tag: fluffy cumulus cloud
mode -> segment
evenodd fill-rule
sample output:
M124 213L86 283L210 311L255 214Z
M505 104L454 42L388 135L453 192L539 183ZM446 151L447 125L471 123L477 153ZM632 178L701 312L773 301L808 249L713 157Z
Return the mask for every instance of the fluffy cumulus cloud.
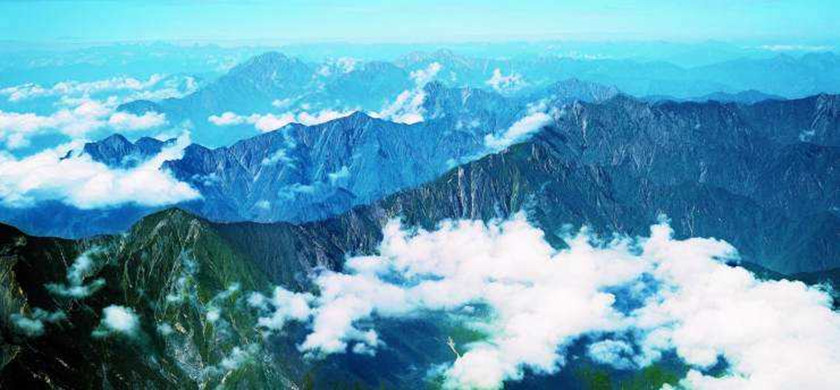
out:
M516 73L512 73L509 75L503 75L499 68L495 68L492 75L485 83L496 91L502 93L512 93L517 91L524 87L527 84L520 74Z
M35 84L26 84L0 89L0 97L5 97L12 107L19 102L34 99L46 98L55 107L53 112L32 112L0 111L0 143L8 149L15 149L28 146L32 137L43 134L58 133L73 139L90 136L92 132L108 130L124 132L160 128L168 123L165 117L162 113L149 112L139 115L117 111L117 107L123 103L140 99L155 100L184 96L197 90L198 84L194 78L189 76L172 76L152 75L146 81L128 77L117 77L109 79L88 82L66 81L46 87Z
M677 241L666 221L652 227L650 237L600 239L585 231L566 238L569 248L555 251L545 240L542 232L520 215L508 220L489 223L470 221L445 222L435 232L410 230L393 221L386 226L379 255L349 258L343 273L326 271L315 277L318 295L291 292L278 288L271 299L255 294L250 303L261 310L260 327L279 330L287 321L308 321L311 331L298 347L311 356L349 352L371 354L386 344L376 332L375 322L390 318L410 318L430 312L456 313L461 325L485 335L480 340L452 347L460 352L443 370L445 388L500 388L504 382L521 379L526 371L545 375L561 370L566 360L565 347L579 340L588 341L587 356L594 361L624 369L639 368L656 362L665 351L674 351L691 369L679 384L692 388L832 388L840 379L840 315L831 309L831 297L826 291L797 282L760 280L744 269L724 263L738 258L735 249L721 240L696 238ZM722 359L728 364L723 375L708 375L708 370ZM464 310L480 306L488 310Z
M149 112L139 116L123 112L116 112L117 100L113 99L102 101L87 99L80 99L67 101L68 106L48 115L39 115L34 113L0 112L0 140L9 150L27 146L31 138L37 135L57 132L73 139L86 136L95 131L107 128L123 131L146 130L162 126L167 123L165 116L159 113Z
M88 155L75 152L81 145L74 143L43 151L34 155L19 159L7 154L0 153L0 203L9 207L29 207L45 200L54 200L83 209L110 207L126 204L135 204L145 206L160 206L198 198L200 194L186 183L177 180L168 171L160 169L164 162L181 158L184 149L189 143L189 136L185 133L173 144L165 148L158 154L132 168L112 168L94 160Z
M138 333L140 325L139 317L132 308L118 305L111 305L103 309L100 324L93 332L93 337L104 337L115 334L133 337Z
M276 130L292 123L299 123L309 126L323 123L351 115L354 111L323 110L315 113L311 113L304 111L295 113L293 112L288 112L280 114L253 114L245 116L230 112L226 112L219 115L211 115L208 119L209 122L217 126L227 126L247 124L253 125L256 129L262 132L266 132Z
M258 327L269 330L281 330L286 323L291 320L303 321L309 318L311 314L310 304L313 299L313 295L306 293L296 293L290 292L280 287L277 287L270 298L258 293L253 293L249 296L248 301L249 306L259 309L264 315L258 319Z
M499 134L486 134L484 142L485 146L492 152L500 151L514 144L525 140L535 133L551 123L553 119L550 113L545 112L547 109L543 103L529 105L526 115L515 122L508 128Z
M442 68L441 63L433 62L423 69L413 71L409 74L415 84L414 88L400 93L394 101L386 105L379 111L370 113L371 116L388 120L395 122L409 124L417 123L423 121L425 111L423 106L426 96L424 87L435 78Z
M671 239L673 232L666 224L652 227L652 236L643 246L645 258L654 266L650 274L660 283L660 293L648 300L644 306L633 313L633 330L641 335L642 352L649 354L667 348L675 348L678 355L694 368L683 383L690 388L807 388L812 389L829 388L840 382L840 352L836 347L840 342L840 315L831 309L832 298L825 290L790 281L762 281L743 268L731 267L715 260L729 255L735 250L724 242L698 239L679 241ZM713 366L721 356L730 366L726 376L705 376L700 369Z

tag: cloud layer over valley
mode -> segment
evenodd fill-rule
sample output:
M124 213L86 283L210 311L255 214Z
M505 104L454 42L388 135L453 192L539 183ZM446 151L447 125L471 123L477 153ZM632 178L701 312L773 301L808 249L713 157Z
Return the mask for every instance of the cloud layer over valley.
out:
M6 149L13 150L29 146L33 139L39 136L59 134L70 140L88 139L103 134L103 130L121 132L144 131L159 129L169 124L165 115L157 112L131 113L117 111L118 106L123 103L140 99L157 100L183 96L196 90L198 85L195 79L189 76L164 76L156 74L145 80L122 76L89 82L65 81L47 87L30 83L0 89L0 97L5 97L6 103L0 104L0 142Z
M499 388L505 381L520 380L526 372L549 374L562 369L566 360L566 348L576 341L589 341L588 354L592 360L621 369L637 369L657 362L665 352L673 352L691 368L681 384L694 388L830 388L840 380L840 314L831 310L832 298L824 289L797 282L760 280L745 269L725 263L738 260L737 250L724 241L701 238L677 240L666 221L651 227L650 237L601 239L585 230L566 238L569 248L555 251L545 240L542 232L519 215L510 220L493 222L463 221L444 222L436 231L417 231L391 221L385 229L379 256L354 257L347 260L344 273L324 271L314 279L320 294L294 293L278 287L271 298L253 294L249 302L261 311L260 328L280 331L289 320L310 323L311 330L298 347L313 358L336 353L374 354L388 345L375 330L378 320L414 318L430 312L442 312L463 327L484 335L480 340L456 346L462 353L443 370L445 388ZM711 375L709 370L723 361L726 368L722 375Z
M0 203L8 207L31 207L41 201L54 200L82 209L102 208L126 204L135 204L145 206L160 206L198 198L200 194L188 184L178 181L169 172L160 169L164 162L181 158L184 148L190 144L189 135L185 132L175 143L164 148L158 154L132 168L113 168L92 159L89 155L78 152L82 145L78 142L67 144L20 159L0 151Z

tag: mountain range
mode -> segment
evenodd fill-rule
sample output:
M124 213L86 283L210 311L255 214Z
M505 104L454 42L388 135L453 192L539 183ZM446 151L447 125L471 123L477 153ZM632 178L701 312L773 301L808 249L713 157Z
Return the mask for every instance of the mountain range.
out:
M634 232L655 215L642 207L618 204L627 196L668 213L680 234L727 234L740 245L773 242L781 237L756 224L779 222L778 228L789 222L769 213L749 200L703 184L668 186L648 185L636 194L621 195L622 176L632 172L623 168L580 163L567 159L569 150L546 132L533 140L464 165L423 186L325 220L301 224L213 223L175 208L146 216L125 234L76 240L31 237L9 226L0 225L4 314L29 313L42 319L42 333L35 338L4 328L2 385L6 387L37 386L45 381L59 387L102 386L160 388L250 387L329 388L374 387L427 388L429 379L421 367L452 359L444 340L448 337L460 344L469 342L474 336L433 317L379 323L378 332L389 347L374 357L350 354L307 360L295 346L305 329L295 326L264 341L254 327L255 313L247 306L247 291L266 291L274 284L296 291L312 290L310 276L322 269L343 270L346 254L376 254L385 222L398 215L409 225L430 227L447 218L495 219L525 209L556 247L563 247L564 221L585 219L588 224ZM573 358L557 376L530 376L509 385L514 388L555 388L559 386L645 388L675 383L688 368L672 357L632 374L593 364L573 347L569 352ZM815 253L802 253L817 244L836 254L832 235L838 231L835 221L799 221L805 228L789 233L793 239L765 250L795 259L807 258ZM140 318L131 332L98 334L97 313L115 307L129 307ZM811 283L839 283L837 269L785 276L748 261L762 260L748 250L742 265L769 278L795 278ZM802 243L800 247L785 251L782 244ZM87 267L76 266L83 257L92 259ZM814 264L790 263L786 267L810 267ZM728 218L734 208L740 214L734 219ZM48 288L65 282L65 289Z
M598 235L645 235L651 225L667 219L677 238L710 237L730 242L739 252L739 265L766 280L788 279L836 287L840 273L840 95L813 92L840 89L840 81L829 69L838 59L832 54L745 60L688 69L668 64L609 60L590 61L552 58L496 60L469 58L443 51L408 55L391 62L330 61L319 65L273 52L254 57L184 98L126 103L119 110L135 113L163 112L171 122L190 122L194 141L159 168L198 192L201 198L153 208L136 204L84 209L56 200L41 201L33 207L0 206L0 388L266 388L442 388L440 368L461 355L455 347L479 340L481 331L459 325L445 314L428 313L397 319L377 318L377 333L386 347L374 354L351 353L312 357L299 346L310 325L288 321L281 332L267 332L255 293L270 295L276 286L316 301L318 275L350 269L348 257L381 255L389 223L398 219L407 229L434 229L453 219L492 221L523 215L555 250L569 247L569 232L585 227ZM582 343L571 343L562 370L549 376L527 370L521 381L506 381L505 388L655 388L676 384L693 368L669 353L641 370L617 369L591 360ZM114 171L131 171L179 144L178 139L130 138L117 134L72 150L63 159L87 158ZM289 123L263 132L246 123L229 126L212 126L207 118L230 111L246 115L304 107L308 110L348 110L345 115L316 124ZM381 112L391 99L404 93L419 121L397 121ZM803 67L826 72L802 85L798 71ZM706 368L709 375L724 374L726 362ZM434 80L414 72L437 68ZM839 307L837 290L830 290L833 308ZM501 84L486 84L498 73Z
M552 114L531 144L541 158L519 163L527 172L514 178L530 184L504 182L481 186L481 196L488 197L494 189L509 187L529 190L515 196L518 201L538 199L544 185L563 185L564 176L578 187L547 191L555 197L537 208L537 213L567 211L551 219L558 223L589 224L616 231L637 232L663 211L676 220L679 233L709 235L730 240L749 255L762 259L759 263L779 272L812 271L838 265L836 243L840 146L837 95L822 95L796 100L771 100L753 104L676 102L647 103L621 94L596 102L548 100L546 111ZM469 89L450 89L434 83L427 86L425 106L430 119L411 125L389 122L358 113L316 126L292 125L222 148L210 149L197 145L188 146L181 159L166 162L163 168L200 191L202 198L179 205L184 209L215 221L302 222L322 220L401 191L424 185L445 173L452 176L462 162L495 157L485 138L499 134L529 111L526 105L497 94ZM57 234L71 237L123 230L152 209L129 205L102 212L55 203L35 208L6 209L4 220L36 234ZM161 149L163 142L144 138L133 144L119 135L85 146L83 152L110 166L130 163ZM489 216L490 211L513 210L512 199L490 198L475 213L448 217ZM530 171L550 162L564 169L557 171ZM505 170L489 175L498 182ZM454 207L444 201L437 209ZM806 237L796 237L802 231L813 232ZM735 222L733 215L750 223Z
M461 56L447 49L430 52L414 52L391 61L375 60L366 61L344 58L315 62L306 61L276 52L267 52L245 61L190 95L155 102L143 100L124 103L119 110L140 115L150 111L164 113L172 124L189 124L198 143L211 147L225 146L259 133L252 124L234 124L220 127L208 118L230 112L245 116L251 115L317 113L323 110L338 112L352 111L379 112L393 104L403 92L413 91L427 81L420 77L429 77L450 88L477 88L493 90L509 97L523 98L539 94L558 80L577 79L585 82L611 86L633 96L677 100L714 100L750 103L769 98L799 98L824 92L840 93L840 80L831 69L837 68L840 57L833 53L816 53L795 57L784 55L768 58L749 58L687 68L664 62L640 62L623 59L582 59L552 56L499 59Z

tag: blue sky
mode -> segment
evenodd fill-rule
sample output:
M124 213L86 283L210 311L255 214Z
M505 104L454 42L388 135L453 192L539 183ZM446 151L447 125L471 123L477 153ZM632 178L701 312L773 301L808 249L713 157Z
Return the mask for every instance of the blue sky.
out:
M0 40L51 42L58 41L80 41L84 42L157 40L266 41L281 43L322 41L387 42L450 41L532 39L627 40L657 40L686 41L709 40L809 41L836 40L840 35L840 4L835 0L655 0L641 1L607 0L569 1L558 0L514 1L471 0L454 2L434 0L416 1L305 1L293 0L278 2L253 0L231 1L47 1L0 1Z

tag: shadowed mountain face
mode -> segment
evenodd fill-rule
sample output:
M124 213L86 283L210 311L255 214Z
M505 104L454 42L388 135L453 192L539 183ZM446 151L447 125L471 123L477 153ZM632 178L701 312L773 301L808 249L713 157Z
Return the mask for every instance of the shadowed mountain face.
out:
M597 177L609 181L609 169L579 166L558 160L549 146L536 142L517 146L505 152L471 163L424 187L393 196L372 206L363 206L339 217L308 224L211 223L179 210L170 210L147 216L124 235L74 241L30 236L0 224L0 244L3 310L0 385L11 388L37 387L46 381L58 387L112 386L123 388L205 388L220 385L237 388L316 388L377 387L422 389L431 386L426 368L454 359L443 340L452 336L460 343L469 342L469 334L460 334L444 319L431 315L414 319L377 322L377 331L388 347L376 355L342 354L307 360L296 347L307 329L291 323L284 332L266 338L256 330L257 315L249 305L249 292L266 292L273 283L298 291L311 291L310 277L321 268L340 270L347 254L375 254L381 237L381 225L395 214L412 224L430 226L447 217L494 218L525 208L548 233L564 230L558 221L585 215L591 224L631 231L643 228L619 224L610 218L646 217L629 208L621 209L611 204L612 186L597 192L580 180ZM590 387L600 383L647 388L673 383L686 374L687 367L677 359L664 356L661 361L638 372L618 371L590 362L581 346L572 345L566 353L572 358L557 375L530 375L509 385L514 388ZM838 283L836 270L830 272L797 274L796 278L812 283ZM683 226L690 220L692 232L708 231L705 218L683 214L673 220ZM112 324L107 312L117 306L132 314L131 326ZM37 318L42 326L37 332L21 327L17 314ZM783 275L749 263L745 266L766 278L779 278ZM599 210L567 196L585 194L600 203ZM709 215L725 212L710 203L691 208ZM702 188L693 194L726 198L726 193ZM548 237L557 248L565 243L550 233ZM670 196L650 201L674 205ZM683 198L693 195L688 189L672 196ZM493 190L486 194L475 189L490 185ZM551 196L554 190L565 190L566 196ZM679 213L679 202L667 212Z
M424 368L452 361L452 351L441 341L455 332L445 318L430 317L381 323L377 330L389 346L375 356L344 354L309 360L295 347L307 329L291 324L285 332L265 338L256 330L257 316L248 303L251 291L266 292L272 282L294 289L309 289L308 279L315 267L342 269L342 251L354 246L359 253L372 253L373 243L353 240L378 236L379 226L373 223L363 231L346 229L329 222L332 231L311 235L313 226L275 225L240 224L216 225L174 209L147 216L124 235L77 241L30 237L10 227L0 224L2 322L0 384L5 388L39 387L45 382L60 388L99 387L140 388L204 388L220 386L238 388L328 388L375 387L422 389L432 385ZM563 372L550 378L528 378L521 384L533 389L575 384L593 366L582 361L570 364ZM684 367L667 361L650 368L671 373L667 378L645 379L640 372L629 378L656 385L675 379ZM33 317L42 325L37 331L22 327L19 316ZM117 307L128 317L116 322L107 313ZM614 371L598 368L600 375L617 375ZM454 335L460 342L470 335Z
M640 234L663 213L669 216L679 236L712 236L732 242L742 253L743 259L783 273L817 271L840 266L838 240L837 179L838 147L798 142L793 134L770 133L743 113L768 111L769 107L695 103L647 105L624 97L601 104L581 104L566 108L555 121L532 140L459 167L428 184L390 196L370 206L361 206L338 218L302 225L293 229L311 229L310 234L331 237L330 242L344 244L340 252L355 251L379 240L378 229L371 229L398 215L410 223L432 228L438 221L449 218L489 219L508 216L520 210L528 211L533 220L550 235L563 231L564 224L589 225L601 230ZM231 229L253 229L270 235L276 225L244 225L232 225ZM822 108L824 97L795 103ZM837 131L837 116L809 123L824 122Z
M144 161L161 152L164 147L172 145L175 140L173 139L162 141L153 138L143 137L133 143L120 134L115 134L99 141L85 144L81 152L90 156L93 160L101 162L111 167L130 168L135 166L140 162ZM71 151L67 157L71 155Z
M297 324L266 340L254 327L257 315L247 306L247 291L267 291L274 283L296 291L312 290L311 278L321 268L341 270L347 255L376 253L386 221L400 217L407 225L430 228L450 217L487 220L525 211L556 248L565 246L561 236L571 226L588 225L598 232L641 234L662 214L667 214L678 236L708 236L727 240L737 247L748 267L770 279L792 274L810 283L837 283L840 222L837 213L837 119L834 96L820 96L803 100L755 104L685 103L647 104L622 96L599 103L574 103L557 109L549 126L529 140L456 167L437 178L327 219L305 223L213 223L174 209L145 217L125 234L73 241L29 236L7 226L0 230L3 276L3 387L21 388L49 381L63 387L82 387L89 383L113 387L204 388L221 384L242 388L272 386L327 388L347 386L423 388L429 383L424 368L453 359L443 340L453 332L444 321L432 317L379 323L377 329L389 348L375 357L348 354L313 360L305 359L296 347L307 330ZM557 376L528 376L518 385L527 388L557 388L593 381L659 387L683 376L687 367L669 359L634 374L611 371L574 358ZM272 147L271 141L286 144L286 134L307 147L333 138L326 124L316 133L304 126L265 135L265 143L251 149L238 144L225 151L247 172L242 161L261 161L261 155L244 158L248 151ZM109 329L106 311L116 305L138 316L130 331ZM350 118L364 132L336 141L346 145L367 144L358 140L377 134L371 124L382 122L358 114ZM27 336L10 318L17 313L41 319L43 335ZM813 142L800 141L801 132L813 132ZM78 266L83 255L91 260L87 267ZM127 146L95 150L135 150ZM125 145L115 138L108 143Z
M231 378L224 377L224 367L239 350L256 360L265 355L260 346L261 337L252 325L256 318L246 310L235 310L244 291L264 288L268 281L249 263L231 250L205 222L181 212L173 211L147 217L125 235L77 241L29 237L7 226L0 227L0 253L2 257L3 337L1 386L5 388L41 387L45 382L58 388L110 387L119 388L204 388L232 380L246 387L268 383L291 384L282 371L283 363L249 365ZM34 316L41 327L22 331L12 325L14 313ZM207 315L214 311L226 314L217 320ZM50 313L42 318L36 313Z
M626 231L647 226L660 211L675 219L679 233L709 235L731 240L749 256L763 257L758 261L776 271L789 272L823 269L838 261L832 230L837 218L839 149L838 98L828 94L798 100L768 101L750 105L730 103L645 103L622 95L600 102L549 105L552 121L534 140L515 148L539 147L541 157L519 162L519 169L548 166L565 167L563 171L535 172L505 179L488 171L486 180L503 181L475 187L470 199L489 199L471 214L447 214L439 217L494 216L500 211L513 212L513 203L538 198L545 183L566 180L577 188L550 190L550 198L535 213L567 209L555 223L589 224ZM413 125L397 124L358 114L316 126L293 125L224 148L208 149L194 144L186 149L183 158L164 164L174 176L200 190L204 198L181 206L213 220L228 221L246 220L303 222L323 219L433 180L461 161L477 158L485 150L484 139L489 130L498 135L526 112L524 107L498 95L470 89L451 89L430 83L425 108L429 120ZM77 210L55 203L35 209L11 209L3 219L34 233L75 236L124 229L150 209L123 207L106 212ZM104 162L119 162L143 149L113 138L86 147ZM492 197L495 190L509 185L518 188L516 198ZM430 206L437 212L453 208L452 199ZM823 232L807 238L796 238L802 228ZM816 255L792 261L785 252ZM528 180L530 187L506 182L513 180ZM609 96L603 90L588 97Z

